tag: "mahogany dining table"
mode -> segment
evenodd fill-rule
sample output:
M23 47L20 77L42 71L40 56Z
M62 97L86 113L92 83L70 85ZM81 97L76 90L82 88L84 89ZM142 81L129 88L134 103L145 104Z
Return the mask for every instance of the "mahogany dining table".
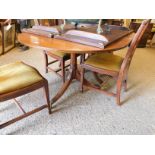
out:
M32 34L28 33L20 33L22 34L18 34L18 41L21 43L30 47L32 47L44 50L58 50L63 52L68 53L71 55L70 68L70 72L65 82L54 97L51 100L51 105L57 101L64 93L67 89L71 83L73 79L81 80L80 79L80 72L77 66L77 55L80 54L103 52L111 52L119 50L124 48L128 46L130 43L134 35L134 33L131 33L112 43L108 45L103 49L95 47L85 45L73 42L62 40L54 38L50 38L42 36ZM85 83L90 84L86 79L85 82Z

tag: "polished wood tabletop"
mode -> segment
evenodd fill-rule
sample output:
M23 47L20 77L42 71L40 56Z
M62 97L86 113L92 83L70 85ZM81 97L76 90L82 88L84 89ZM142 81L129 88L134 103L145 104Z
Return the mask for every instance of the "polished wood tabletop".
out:
M28 33L22 33L18 35L18 41L23 44L32 47L39 48L45 50L50 50L54 49L59 50L66 53L89 53L109 51L115 51L123 48L127 46L131 41L134 35L134 33L128 35L122 38L117 41L114 42L107 46L103 49L90 46L84 45L81 44L68 41L56 39L54 38L49 38L32 34Z

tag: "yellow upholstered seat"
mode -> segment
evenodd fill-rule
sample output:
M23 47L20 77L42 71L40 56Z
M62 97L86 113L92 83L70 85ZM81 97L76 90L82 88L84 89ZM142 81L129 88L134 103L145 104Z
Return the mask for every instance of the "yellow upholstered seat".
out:
M59 51L50 51L51 53L57 56L62 58L65 57L69 56L69 54Z
M155 27L153 27L151 31L151 32L155 32Z
M120 67L122 63L123 59L122 57L109 53L98 53L100 54L96 54L89 57L85 62L86 65L89 65L93 67L107 70L118 71L120 70Z
M37 70L32 67L29 66L21 62L16 62L14 63L9 64L1 66L0 67L0 95L3 94L11 92L16 90L21 89L36 83L42 80L43 79L42 77Z

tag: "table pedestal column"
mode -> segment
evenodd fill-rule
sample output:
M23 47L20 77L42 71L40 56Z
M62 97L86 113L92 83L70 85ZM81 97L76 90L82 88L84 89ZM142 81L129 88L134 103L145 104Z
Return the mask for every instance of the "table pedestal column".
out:
M78 78L79 80L80 73L77 73L78 72L77 69L77 58L75 53L72 53L71 56L71 61L70 68L71 66L69 76L67 78L65 82L62 86L58 92L51 100L51 105L55 103L64 93L67 89L71 83L73 79L77 79ZM76 75L78 74L78 76Z

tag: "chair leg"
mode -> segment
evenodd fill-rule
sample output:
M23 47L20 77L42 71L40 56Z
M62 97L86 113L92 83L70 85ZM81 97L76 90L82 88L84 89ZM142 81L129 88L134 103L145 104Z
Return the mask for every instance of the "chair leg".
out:
M119 79L117 81L117 87L116 100L118 105L121 105L120 98L122 85L122 81L123 80Z
M61 68L62 74L63 84L65 81L65 61L62 59L60 63L61 63Z
M81 69L81 80L80 78L81 84L81 91L83 94L83 88L84 78L84 74L85 70L82 66Z
M85 60L85 54L81 54L80 59L80 64L82 64Z
M49 114L51 114L53 112L51 111L52 105L50 105L49 95L49 91L48 84L47 82L44 86L44 91L46 99L46 104L47 102Z
M124 82L124 90L127 91L127 79L125 79Z
M48 73L48 57L45 51L44 50L44 54L45 66L45 73Z
M123 82L124 90L125 91L127 91L127 78L128 78L127 74L128 76L127 71L124 76L125 77Z

